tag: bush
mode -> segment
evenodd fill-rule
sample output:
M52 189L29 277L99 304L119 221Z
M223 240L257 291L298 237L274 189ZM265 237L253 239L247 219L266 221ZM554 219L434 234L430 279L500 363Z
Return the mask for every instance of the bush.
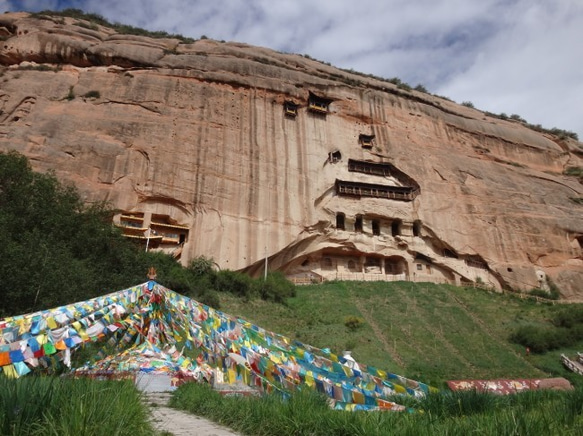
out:
M579 181L583 183L583 167L573 166L571 166L566 168L563 172L564 175L578 177Z
M549 299L553 299L551 294L547 291L539 288L533 288L527 293L530 295L542 298Z
M253 293L251 277L244 274L229 270L223 270L216 273L215 288L220 292L228 292L237 296L249 299Z
M558 327L572 328L578 325L583 325L583 312L580 308L574 307L566 307L554 316L553 320L553 324Z
M295 297L296 293L295 285L285 278L285 277L280 271L276 271L272 272L269 272L265 280L261 279L257 279L257 285L259 289L259 293L262 299L279 303L284 303L287 298Z
M164 31L151 31L133 26L117 23L111 23L102 16L95 13L86 13L79 9L72 8L68 8L58 11L44 10L30 15L34 18L44 19L47 16L69 17L89 21L89 26L82 23L76 23L76 25L92 29L96 29L98 24L113 29L119 33L146 36L154 38L173 38L178 39L185 43L193 43L195 39L176 34L170 34Z
M461 105L466 107L473 108L474 108L474 104L470 101L465 101L461 103Z
M515 343L528 347L534 353L540 354L563 347L571 345L573 342L573 338L568 329L553 329L545 327L540 327L532 325L519 327L511 336L510 340Z
M364 321L362 318L354 316L349 316L345 318L344 323L344 324L349 330L354 331L360 328L364 325Z
M188 268L196 277L201 277L207 275L214 275L214 262L212 258L208 258L204 256L199 256L191 261Z

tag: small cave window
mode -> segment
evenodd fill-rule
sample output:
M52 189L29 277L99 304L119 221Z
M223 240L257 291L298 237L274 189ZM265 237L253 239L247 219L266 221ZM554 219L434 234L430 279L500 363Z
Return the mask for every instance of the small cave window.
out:
M310 262L309 263L309 259L306 258L301 264L302 267L306 267L308 266Z
M349 260L347 264L348 269L352 271L354 271L356 268L356 264L354 260Z
M297 117L299 104L289 100L284 101L284 114L287 116L294 118Z
M427 264L426 266L426 270L427 274L431 274L431 265Z
M326 257L322 259L322 264L323 268L332 268L333 265L332 260L330 257Z
M337 151L330 152L328 156L328 159L330 163L334 164L341 161L342 157L341 153L339 150L335 150Z
M391 224L391 232L393 237L401 235L401 229L402 221L400 220L394 220Z
M340 212L339 211L336 215L336 228L340 230L345 230L345 214Z
M361 215L357 215L355 220L354 229L355 232L359 232L362 233L363 231L363 218Z
M380 224L379 220L375 220L377 219L373 220L372 219L371 223L373 235L377 235L376 236L380 235Z
M360 134L359 137L359 142L362 148L364 148L368 149L372 148L374 144L374 140L375 136L374 135L370 135Z
M419 237L421 236L422 224L420 220L415 220L413 224L413 234L415 237Z
M420 271L423 269L423 265L419 263L416 264L416 269Z

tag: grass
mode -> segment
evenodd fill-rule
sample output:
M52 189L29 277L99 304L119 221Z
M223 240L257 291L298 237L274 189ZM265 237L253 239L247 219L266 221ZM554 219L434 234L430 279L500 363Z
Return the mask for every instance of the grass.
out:
M288 299L285 305L256 300L245 302L221 293L221 305L224 312L240 316L262 327L320 348L329 348L337 354L348 348L357 361L428 383L443 388L446 381L455 379L538 378L561 376L581 384L573 374L563 368L559 357L561 352L573 355L577 348L581 351L583 343L548 354L526 356L525 347L511 343L508 337L519 327L527 324L546 325L560 309L561 305L552 305L476 289L426 283L394 282L329 282L324 284L298 287L296 297ZM364 320L356 330L344 324L352 317Z
M14 380L0 377L0 434L5 436L28 435L49 435L70 436L127 435L138 436L155 434L147 420L148 412L138 392L131 381L102 381L87 379L73 379L58 377L42 377L30 376Z
M201 415L248 435L370 435L442 435L465 434L496 435L529 435L534 434L561 435L578 435L583 431L583 390L579 389L571 392L535 391L509 396L476 393L472 391L430 395L426 400L409 399L410 412L381 413L336 411L329 408L324 398L313 392L301 391L294 394L288 399L273 395L262 397L235 398L222 396L205 385L185 384L178 389L171 401L171 406Z

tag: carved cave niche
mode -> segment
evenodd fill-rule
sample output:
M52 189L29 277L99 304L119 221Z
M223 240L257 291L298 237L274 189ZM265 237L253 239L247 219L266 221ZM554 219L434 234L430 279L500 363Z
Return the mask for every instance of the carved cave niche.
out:
M396 219L391 222L391 234L393 237L402 235L401 234L402 226L403 223L402 220L398 219Z
M380 236L381 232L380 221L377 219L372 219L374 220L371 220L372 233L376 236Z
M391 275L408 274L408 266L407 262L404 257L398 256L391 256L384 259L385 264L385 272L387 275Z
M362 270L359 261L356 259L348 259L347 264L347 268L349 272L353 273L357 273L362 272Z
M381 264L382 266L382 258L375 256L367 256L365 262L364 266L366 274L367 273L380 274L382 271Z
M422 235L422 224L421 220L415 220L413 224L413 235L416 237L421 237Z
M362 215L358 215L355 217L354 230L354 231L358 233L362 233L363 231L363 217Z
M335 270L335 266L332 257L328 255L324 255L321 260L321 266L322 270L326 270L328 271Z
M328 156L328 161L332 164L334 164L340 162L342 158L342 155L340 151L339 150L335 150L335 151L329 153Z
M345 230L345 214L341 212L338 212L336 215L336 229L341 230Z

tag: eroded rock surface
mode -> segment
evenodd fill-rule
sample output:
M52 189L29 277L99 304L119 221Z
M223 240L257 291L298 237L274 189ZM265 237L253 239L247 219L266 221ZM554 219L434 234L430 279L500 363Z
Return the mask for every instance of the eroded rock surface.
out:
M117 34L114 30L71 18L39 19L22 12L0 15L0 150L16 149L30 158L35 170L54 170L61 179L75 183L89 201L106 199L121 210L154 220L164 218L160 231L187 228L187 236L171 235L182 244L179 251L167 244L185 263L199 255L211 256L223 268L261 272L266 254L271 266L301 280L328 278L431 280L455 283L482 281L498 289L506 285L518 288L549 287L551 278L567 299L583 299L583 187L577 178L561 175L567 166L583 167L583 144L528 129L519 122L501 120L428 94L400 89L390 83L342 71L307 58L240 44L205 40L186 45L177 40ZM389 164L397 170L379 174L376 170L351 171L348 160ZM418 189L413 199L394 198L389 193L409 186ZM310 107L310 96L322 99L323 108ZM337 179L354 191L339 191Z

